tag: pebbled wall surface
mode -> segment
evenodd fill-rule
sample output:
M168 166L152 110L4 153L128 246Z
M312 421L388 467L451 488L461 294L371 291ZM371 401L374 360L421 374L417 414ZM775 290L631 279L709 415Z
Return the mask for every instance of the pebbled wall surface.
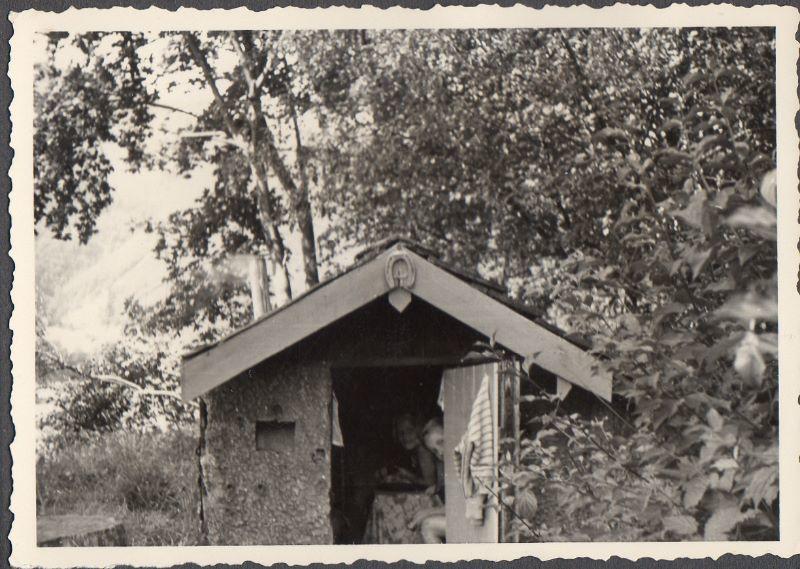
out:
M293 351L266 363L214 390L207 396L208 416L205 454L202 458L206 495L204 509L210 545L332 544L332 531L330 521L330 416L331 384L329 366L318 360L303 363ZM295 421L294 452L256 449L256 421Z

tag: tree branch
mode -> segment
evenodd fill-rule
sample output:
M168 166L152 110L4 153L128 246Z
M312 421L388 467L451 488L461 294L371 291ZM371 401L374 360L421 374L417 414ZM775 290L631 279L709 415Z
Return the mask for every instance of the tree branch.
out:
M155 102L149 102L148 105L154 107L172 111L178 113L185 114L194 118L199 119L200 115L197 114L190 111L161 103Z
M69 364L62 360L59 356L49 355L49 359L60 369L65 371L69 371L91 381L98 381L115 384L132 389L140 395L159 397L168 397L178 399L180 402L189 406L197 406L195 402L183 400L179 393L171 391L143 388L135 383L115 375L105 374L92 374L76 366Z
M218 138L220 142L239 148L245 151L249 151L249 147L242 142L229 137L228 137L226 132L221 130L217 131L191 131L186 130L178 132L178 136L181 138ZM279 150L286 151L294 150L294 148L286 147L280 147Z
M559 30L562 44L568 53L569 58L572 64L578 79L579 88L582 96L590 109L594 111L597 118L598 125L598 130L604 128L606 124L604 117L600 113L593 101L590 94L588 86L588 79L583 71L582 67L574 50L568 40L566 35L563 30Z
M184 131L178 134L180 138L211 138L216 139L220 142L234 146L247 152L249 149L244 143L233 138L228 137L224 131Z
M240 134L234 123L232 113L230 107L221 94L216 84L213 72L207 59L201 50L197 39L193 33L185 32L182 34L186 41L193 59L200 68L217 104L222 115L222 118L231 136L239 136Z

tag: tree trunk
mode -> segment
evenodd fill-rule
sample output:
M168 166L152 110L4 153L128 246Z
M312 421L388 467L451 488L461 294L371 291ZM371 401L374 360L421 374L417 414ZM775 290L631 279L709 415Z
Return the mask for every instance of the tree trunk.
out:
M270 285L269 277L265 263L265 259L260 255L254 255L251 259L248 275L249 286L251 294L253 318L255 320L263 316L270 311L269 291Z
M311 288L319 282L315 235L312 212L310 201L306 156L305 149L302 143L301 136L295 104L289 88L288 97L296 144L297 160L300 177L300 187L295 206L298 222L298 226L301 232L301 245L304 258L304 269L307 288Z
M208 414L207 402L202 396L198 400L199 405L198 438L198 445L196 449L196 462L198 475L197 479L198 491L198 506L200 541L200 545L208 545L208 524L206 508L206 498L208 495L204 465L206 459Z
M301 235L301 246L303 255L305 279L307 288L315 286L319 281L315 242L315 235L313 223L313 219L310 206L306 200L301 212L298 212L299 224Z
M254 82L249 70L244 52L240 51L240 55L243 59L241 66L250 88L249 98L252 112L251 122L250 145L241 143L246 138L234 122L232 110L219 91L210 65L195 35L185 31L184 37L193 59L200 68L220 111L226 128L230 136L245 147L249 146L248 158L257 186L257 199L259 218L264 236L274 261L280 263L283 268L285 278L284 291L287 300L292 299L290 274L287 266L288 258L283 240L278 229L278 222L275 218L275 208L270 195L267 181L266 170L263 166L261 152L258 144L260 127L262 122L268 136L268 140L272 138L260 108L260 102L256 96ZM233 38L237 50L241 49L237 41Z
M274 135L268 124L262 107L260 87L256 85L252 53L253 48L252 39L249 32L243 32L243 42L238 40L235 33L231 33L230 38L240 58L240 66L248 86L248 100L251 112L251 135L256 157L260 158L265 151L268 165L283 188L289 196L291 207L301 233L301 246L303 257L306 286L310 288L318 283L318 268L312 211L310 205L304 149L302 145L293 99L288 94L289 108L293 124L297 147L297 160L300 177L299 187L277 146Z
M288 256L283 239L276 224L273 220L275 215L274 208L269 193L269 188L265 168L261 167L258 160L252 158L251 166L257 185L257 201L259 217L264 237L269 249L271 258L274 264L281 267L284 275L283 292L285 298L280 299L280 304L292 299L292 292L290 274L288 264Z
M292 203L292 209L298 224L301 235L301 245L304 262L305 283L309 289L318 283L318 269L312 211L307 192L303 192L294 181L288 168L283 161L269 132L269 138L267 142L270 166L281 184L289 195Z

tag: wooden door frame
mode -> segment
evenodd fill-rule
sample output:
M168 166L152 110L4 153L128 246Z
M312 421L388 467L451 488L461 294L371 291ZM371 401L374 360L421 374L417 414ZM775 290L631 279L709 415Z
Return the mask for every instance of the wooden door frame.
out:
M508 493L503 491L500 476L499 464L504 450L501 441L505 439L511 439L511 446L510 450L512 463L515 467L519 466L521 446L520 387L520 378L523 369L522 358L512 353L504 353L502 357L486 357L468 361L462 361L458 366L447 366L443 369L493 363L498 363L497 380L497 400L498 416L497 420L498 442L498 489L497 493L498 513L498 543L518 542L518 539L512 539L511 526L513 516L509 508L503 506L505 496L509 495L513 496L514 488L510 488Z
M493 432L493 444L496 464L495 475L484 505L486 509L485 515L491 515L491 525L487 527L488 519L484 519L483 528L476 534L468 530L462 535L458 521L464 513L462 505L451 504L450 499L457 499L448 493L453 490L460 494L460 490L452 489L450 483L446 484L448 497L445 501L447 508L447 524L448 544L454 539L459 543L499 543L503 534L501 527L502 497L500 493L497 475L499 466L500 441L502 436L499 419L504 416L501 409L501 380L503 360L496 357L482 357L460 362L460 366L451 366L443 369L443 381L451 374L446 392L454 399L445 398L444 415L445 435L448 431L448 424L457 425L458 436L449 444L456 444L462 429L468 429L471 411L474 405L474 399L482 382L481 377L491 373L490 395L492 400ZM445 476L454 475L451 468L448 473L448 466L452 464L445 456ZM461 394L462 382L466 382L473 387L462 386L468 390ZM454 515L458 518L454 520L449 519Z

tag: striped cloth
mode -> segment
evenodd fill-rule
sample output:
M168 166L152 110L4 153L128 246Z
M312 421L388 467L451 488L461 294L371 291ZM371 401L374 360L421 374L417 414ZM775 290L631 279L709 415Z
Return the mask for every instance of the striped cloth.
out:
M467 498L467 518L476 525L483 524L483 505L493 481L496 464L496 452L494 442L494 420L492 414L492 406L489 388L491 381L489 375L484 375L479 390L473 402L467 430L454 450L455 468L461 479L465 498Z

